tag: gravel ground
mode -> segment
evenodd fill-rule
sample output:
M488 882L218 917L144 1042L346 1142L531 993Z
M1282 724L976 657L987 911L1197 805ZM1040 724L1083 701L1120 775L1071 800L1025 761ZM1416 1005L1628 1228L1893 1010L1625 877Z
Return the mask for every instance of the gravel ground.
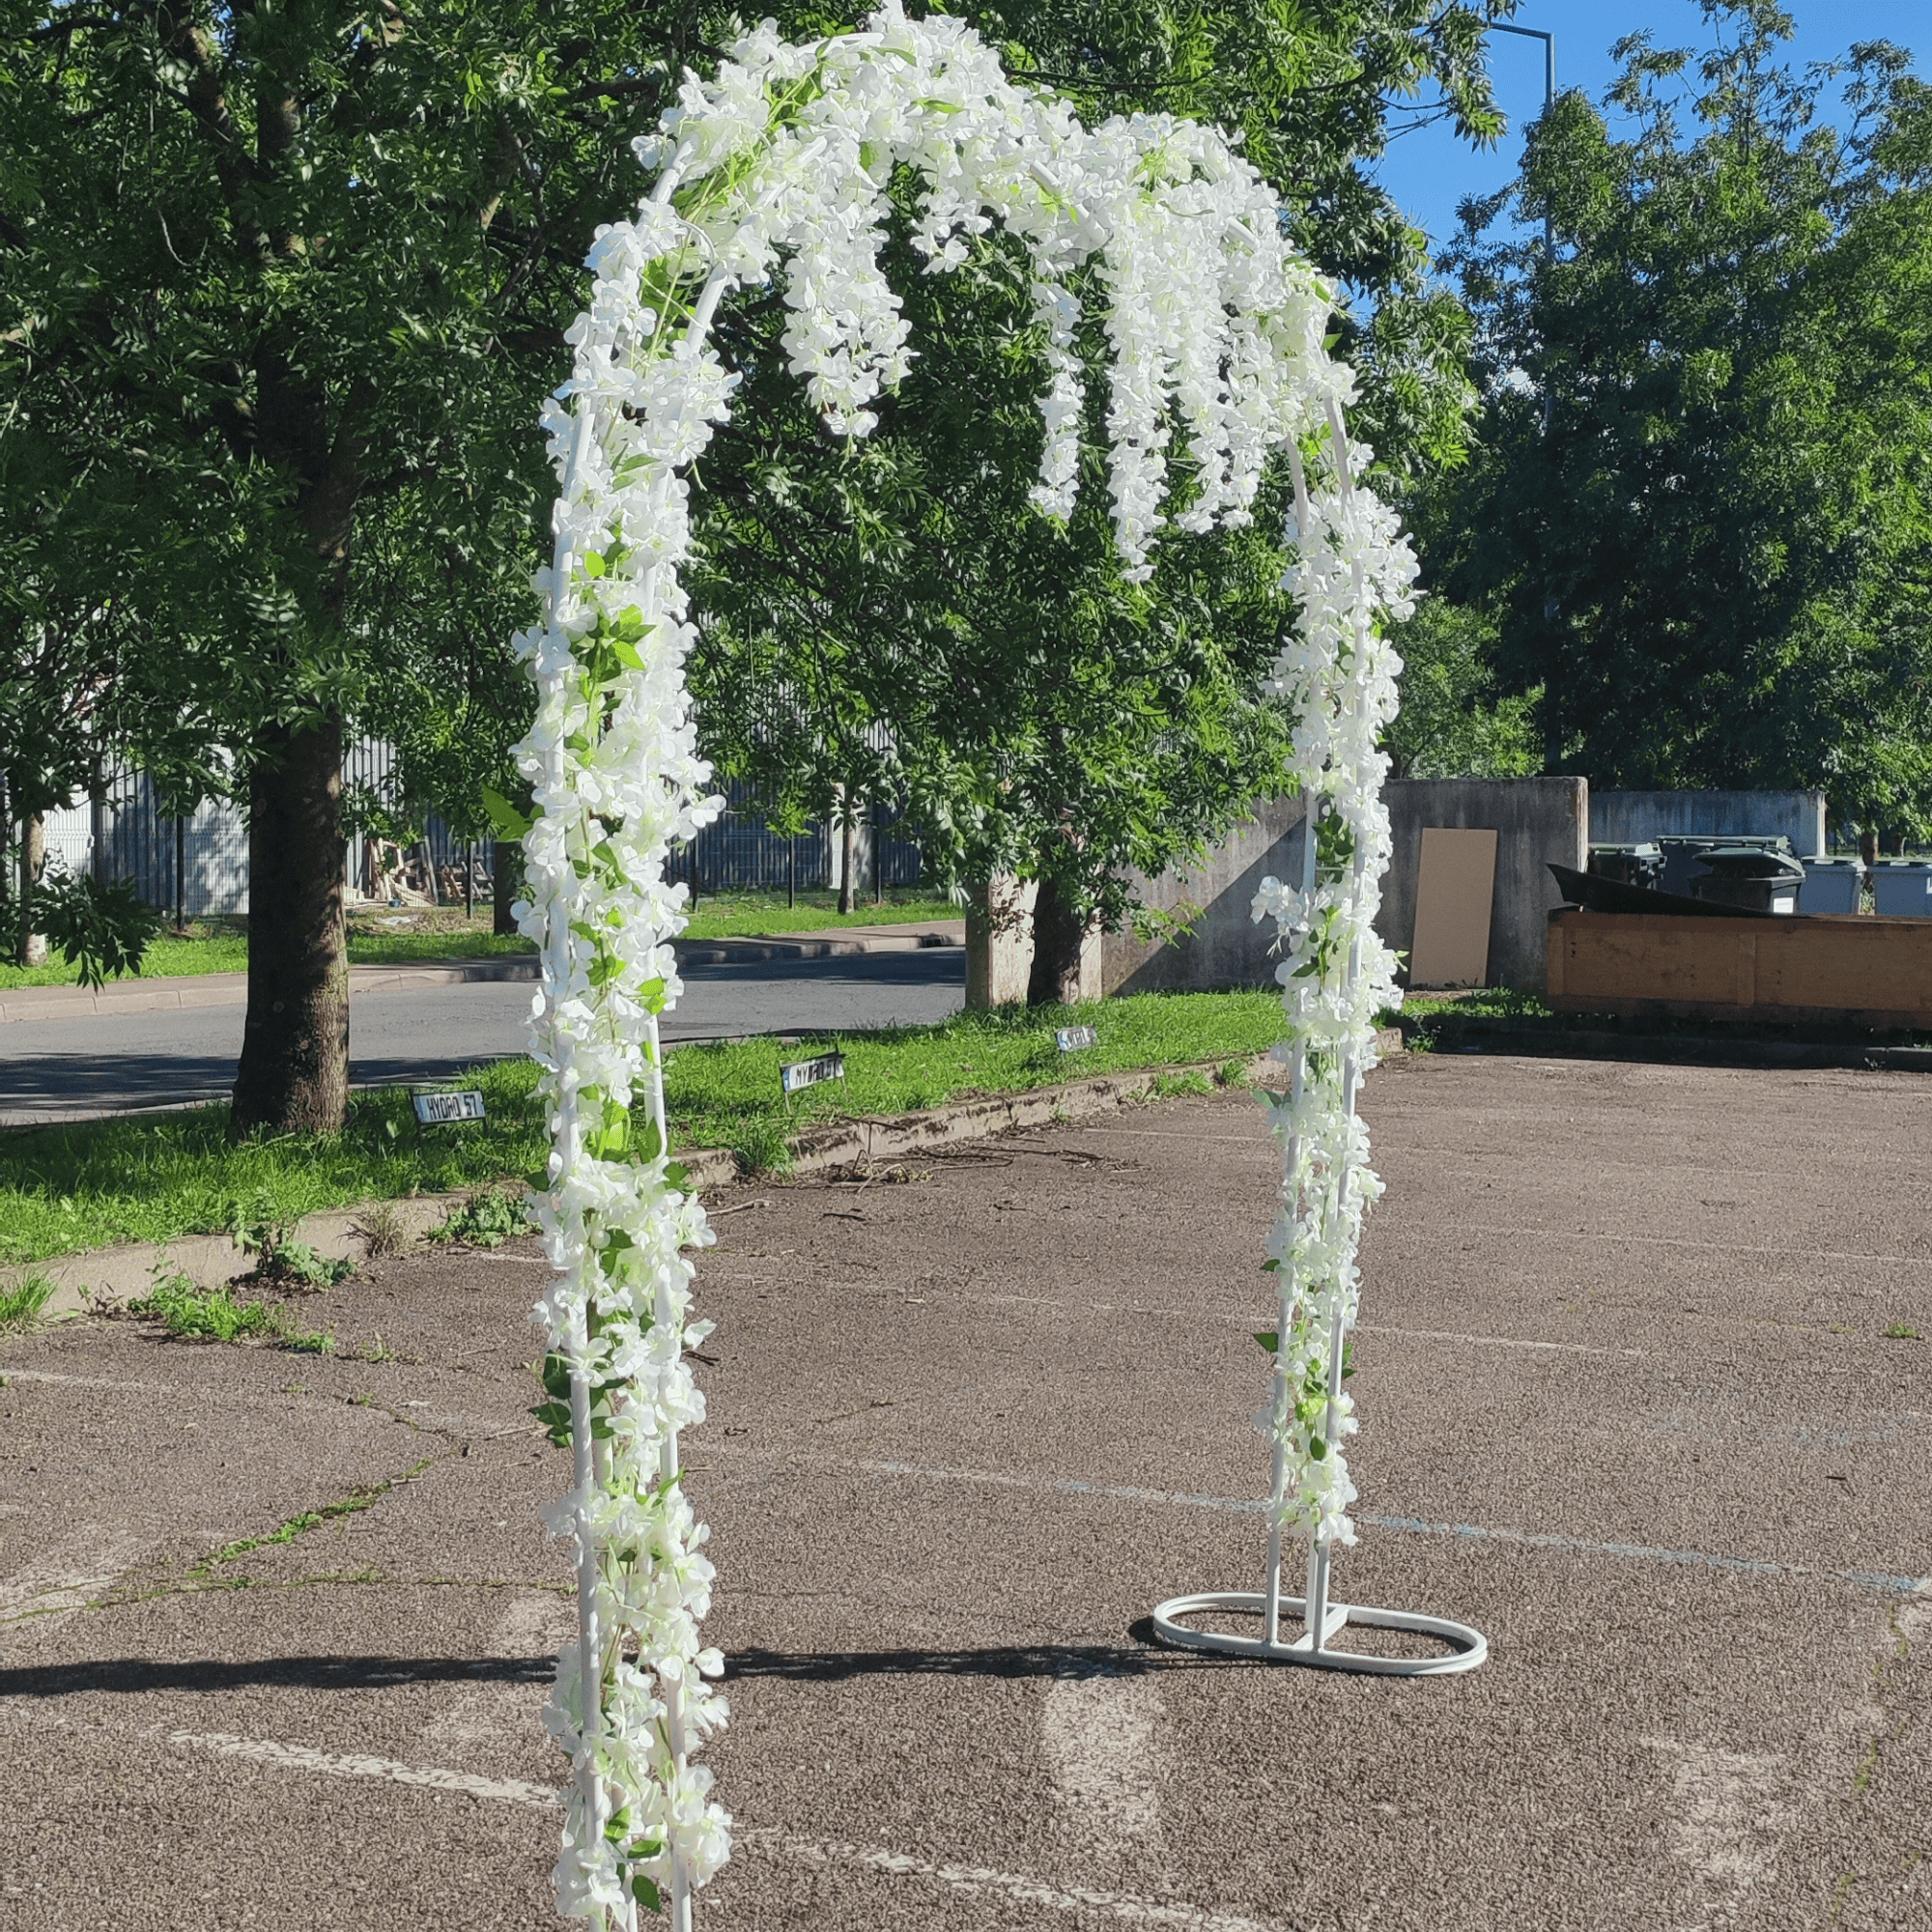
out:
M1337 1562L1343 1598L1463 1619L1488 1633L1490 1662L1464 1677L1383 1681L1155 1650L1146 1614L1172 1593L1259 1584L1264 1446L1246 1421L1264 1392L1267 1283L1257 1267L1274 1164L1255 1108L1237 1095L1180 1101L923 1160L903 1180L737 1190L701 1273L711 1420L690 1438L691 1487L714 1532L734 1721L711 1755L741 1842L697 1917L723 1928L1188 1927L1205 1932L1932 1927L1932 1231L1923 1208L1926 1085L1914 1075L1748 1071L1423 1057L1377 1072L1365 1099L1388 1190L1365 1243L1354 1463L1362 1542ZM0 1763L8 1795L0 1927L543 1927L561 1768L538 1722L554 1648L572 1626L567 1555L535 1516L566 1471L527 1420L539 1259L518 1243L492 1254L395 1258L295 1312L340 1340L335 1358L167 1344L142 1322L89 1321L0 1344Z

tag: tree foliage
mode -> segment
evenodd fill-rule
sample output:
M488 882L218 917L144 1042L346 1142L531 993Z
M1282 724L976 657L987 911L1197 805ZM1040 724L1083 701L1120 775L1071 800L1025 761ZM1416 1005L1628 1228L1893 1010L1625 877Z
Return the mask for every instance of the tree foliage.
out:
M1279 591L1281 501L1263 504L1252 529L1203 539L1165 537L1149 584L1122 584L1107 538L1104 478L1090 461L1082 505L1065 529L1042 521L1027 501L1042 434L1032 401L1046 384L1025 290L998 238L986 238L961 274L928 278L902 246L893 267L920 359L864 444L834 442L813 420L783 369L781 292L754 291L724 315L729 357L747 376L703 472L705 568L693 579L704 639L694 668L704 742L727 768L753 777L780 825L827 810L837 794L886 792L906 807L935 871L977 886L1003 868L1044 879L1051 895L1111 924L1129 909L1129 868L1155 871L1224 829L1248 800L1282 783L1285 720L1260 697L1259 681L1293 607ZM1009 69L1067 93L1090 121L1131 110L1206 116L1237 128L1307 253L1377 298L1372 326L1339 325L1365 382L1361 421L1396 474L1459 461L1464 438L1466 326L1454 298L1424 286L1420 239L1369 178L1395 102L1432 86L1466 134L1486 139L1501 128L1479 59L1490 10L1396 0L1306 9L1273 0L1261 7L1019 5L962 9L1003 51Z
M584 247L597 221L636 196L629 139L653 122L685 61L707 57L696 10L611 0L0 0L0 588L12 689L36 689L52 639L84 649L88 714L32 753L58 792L70 781L81 729L111 718L114 738L179 790L235 789L251 812L254 948L238 1120L329 1127L339 1119L347 1045L336 781L347 731L446 742L464 727L455 766L477 759L476 716L509 714L481 743L482 766L448 782L447 803L473 795L528 700L513 683L502 642L528 611L527 565L552 492L532 420L564 367L562 325L576 311Z
M1708 6L1718 43L1699 59L1631 37L1606 104L1630 124L1623 135L1577 93L1531 130L1520 183L1468 207L1454 260L1479 327L1479 377L1490 392L1476 462L1429 518L1432 581L1493 614L1503 686L1537 698L1548 763L1618 786L1821 786L1847 815L1925 828L1932 811L1932 98L1893 46L1861 43L1841 71L1853 120L1844 133L1818 123L1825 72L1795 76L1777 58L1790 23L1772 5ZM1554 223L1553 259L1530 225ZM1506 213L1517 232L1490 233Z

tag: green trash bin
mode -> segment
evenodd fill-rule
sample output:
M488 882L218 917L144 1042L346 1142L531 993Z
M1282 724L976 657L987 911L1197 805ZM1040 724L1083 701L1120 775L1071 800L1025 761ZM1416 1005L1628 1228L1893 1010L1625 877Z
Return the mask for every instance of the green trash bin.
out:
M1708 869L1689 882L1689 895L1704 900L1734 905L1752 911L1795 915L1805 877L1803 866L1791 855L1755 844L1734 844L1708 850L1698 856Z

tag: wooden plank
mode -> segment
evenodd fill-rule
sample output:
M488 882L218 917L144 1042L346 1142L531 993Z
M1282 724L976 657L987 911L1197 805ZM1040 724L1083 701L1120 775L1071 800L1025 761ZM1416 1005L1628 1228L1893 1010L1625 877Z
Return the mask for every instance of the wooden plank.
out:
M1411 987L1486 985L1498 836L1494 829L1423 828L1418 885L1408 980Z
M1556 1011L1717 1017L1751 1020L1932 1029L1932 921L1845 916L1796 916L1750 922L1655 915L1605 915L1571 908L1552 916L1548 932L1550 1004Z

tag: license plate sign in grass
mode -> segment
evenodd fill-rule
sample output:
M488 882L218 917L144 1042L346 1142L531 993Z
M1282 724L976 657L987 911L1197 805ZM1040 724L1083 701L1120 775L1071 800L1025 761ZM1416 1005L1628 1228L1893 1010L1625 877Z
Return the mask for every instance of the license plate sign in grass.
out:
M1092 1048L1097 1044L1097 1035L1094 1027L1084 1025L1058 1029L1055 1034L1058 1049L1062 1054Z
M837 1052L795 1063L781 1063L780 1068L781 1089L786 1096L814 1085L833 1080L841 1080L845 1077L844 1055Z
M484 1095L478 1089L429 1093L413 1093L412 1096L416 1120L423 1125L486 1120Z

